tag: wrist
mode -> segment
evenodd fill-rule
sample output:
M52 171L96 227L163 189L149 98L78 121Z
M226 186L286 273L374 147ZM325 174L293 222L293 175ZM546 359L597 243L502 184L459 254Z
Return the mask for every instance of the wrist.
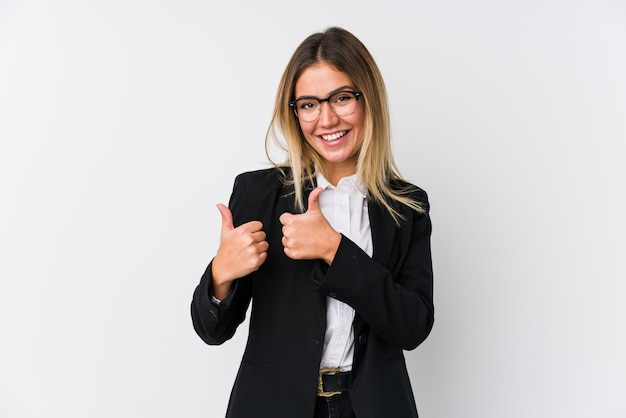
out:
M219 285L214 282L213 285L213 289L212 296L219 300L220 301L224 300L230 293L231 286L232 282L229 282L225 284Z
M342 239L342 234L338 232L334 231L328 242L329 242L329 246L327 250L326 255L322 258L329 266L333 261L334 259Z
M233 279L229 279L227 273L222 270L219 257L215 257L212 263L211 268L212 279L214 287L222 287L228 285L231 280Z

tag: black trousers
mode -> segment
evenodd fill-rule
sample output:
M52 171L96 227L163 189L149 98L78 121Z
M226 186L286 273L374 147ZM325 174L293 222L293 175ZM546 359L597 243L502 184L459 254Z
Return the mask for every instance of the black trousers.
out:
M314 418L355 418L348 391L331 397L317 397L315 412Z

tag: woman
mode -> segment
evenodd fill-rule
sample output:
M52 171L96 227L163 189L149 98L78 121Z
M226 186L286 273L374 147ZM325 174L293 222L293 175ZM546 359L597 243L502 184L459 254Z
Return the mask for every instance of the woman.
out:
M294 53L280 81L274 112L266 141L283 137L288 161L271 169L240 174L236 179L229 206L217 205L222 217L220 246L194 293L191 309L195 331L207 344L221 344L232 337L252 301L248 341L232 392L227 417L326 417L393 418L418 416L402 350L413 350L428 336L433 324L433 290L430 245L431 226L426 192L400 179L391 154L388 108L384 83L372 56L360 41L342 28L332 28L306 38Z

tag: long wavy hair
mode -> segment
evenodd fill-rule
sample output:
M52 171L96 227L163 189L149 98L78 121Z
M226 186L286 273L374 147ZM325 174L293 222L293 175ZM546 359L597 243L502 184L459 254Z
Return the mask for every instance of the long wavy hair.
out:
M411 190L401 178L392 154L389 110L386 89L382 76L372 56L363 43L347 30L337 27L331 27L324 31L309 36L296 48L281 78L277 92L273 114L266 136L266 153L271 163L282 171L285 176L284 181L294 187L295 206L300 212L304 210L304 190L307 184L312 184L317 170L323 167L320 155L307 143L300 128L297 117L288 104L294 97L295 85L305 70L319 63L325 63L348 75L357 90L363 92L364 110L364 137L357 163L356 172L368 190L368 198L382 204L398 224L401 218L395 202L405 205L421 213L427 210L420 202L411 198ZM287 154L287 161L282 163L273 161L269 151L272 140ZM284 168L291 168L289 176Z

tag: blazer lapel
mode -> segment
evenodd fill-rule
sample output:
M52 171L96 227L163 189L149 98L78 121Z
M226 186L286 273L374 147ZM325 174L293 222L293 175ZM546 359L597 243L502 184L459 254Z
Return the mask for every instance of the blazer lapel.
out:
M373 250L373 254L372 258L385 267L388 263L397 231L397 226L392 218L384 207L380 204L369 200L368 207L372 236Z

